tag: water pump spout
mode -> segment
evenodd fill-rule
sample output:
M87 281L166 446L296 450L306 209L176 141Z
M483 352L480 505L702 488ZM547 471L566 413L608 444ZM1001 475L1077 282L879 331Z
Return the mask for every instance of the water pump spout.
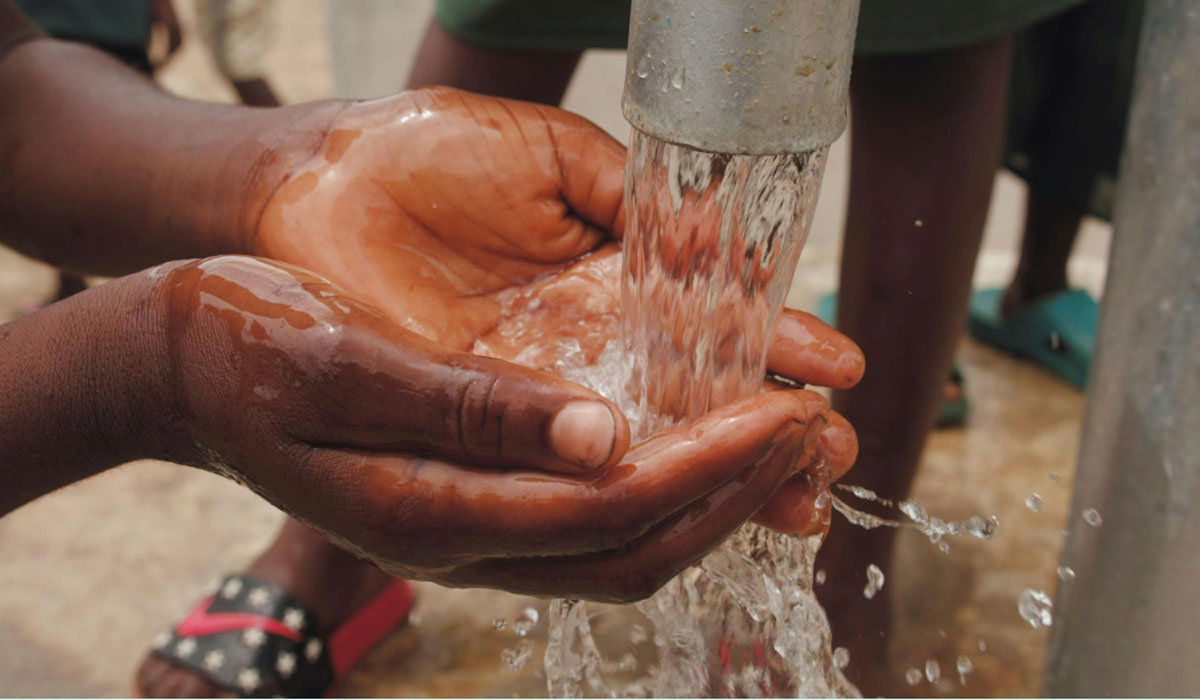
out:
M633 0L622 110L627 120L637 129L656 138L712 152L762 155L806 152L832 143L844 130L847 119L847 94L859 4L859 0Z

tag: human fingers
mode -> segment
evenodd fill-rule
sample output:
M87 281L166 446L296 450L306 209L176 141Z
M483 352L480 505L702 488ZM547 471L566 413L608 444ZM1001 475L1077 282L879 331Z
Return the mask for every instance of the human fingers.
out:
M486 585L526 594L570 596L610 602L628 603L648 597L684 568L699 561L762 505L792 470L813 430L813 425L792 423L782 429L771 446L738 479L731 481L667 519L636 541L606 552L576 556L540 558L492 559L470 564L453 571L452 582L464 585Z
M865 370L865 359L859 347L851 340L813 315L798 310L784 309L775 325L773 339L768 351L767 364L769 371L798 382L839 389L853 387L861 378Z
M626 217L623 195L626 150L618 141L587 119L564 110L538 105L535 109L545 121L555 148L555 155L561 171L561 196L572 212L588 223L618 238L623 237Z
M818 448L811 464L785 482L775 494L754 517L755 522L778 531L797 535L816 534L825 530L829 520L830 498L818 504L818 497L851 468L857 456L858 446L856 434L852 426L841 415L831 411L829 421L818 434Z
M793 426L823 426L828 412L823 399L810 392L775 392L762 394L711 413L690 426L667 431L630 449L621 463L592 479L528 472L469 469L442 461L404 456L327 451L320 473L342 469L354 492L355 507L363 513L352 526L380 549L395 552L391 557L399 566L408 561L427 567L458 565L483 557L542 557L585 554L620 548L729 483L744 483L749 470L780 440L779 435ZM349 469L337 465L354 459Z
M255 415L301 443L330 447L415 452L487 467L517 466L566 473L580 473L609 467L622 457L629 444L629 427L617 407L593 392L555 376L502 361L449 350L395 324L376 309L349 296L328 281L297 268L250 258L224 257L192 263L172 273L172 283L178 291L178 332L188 339L188 374L223 357L234 360L236 382L218 371L209 371L185 387L190 398L214 394L197 409L228 424L230 411L244 420ZM224 324L224 339L213 335Z

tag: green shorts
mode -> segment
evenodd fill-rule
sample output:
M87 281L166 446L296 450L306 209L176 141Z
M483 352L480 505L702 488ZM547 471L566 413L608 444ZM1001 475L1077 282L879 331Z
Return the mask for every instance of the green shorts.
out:
M624 0L437 0L435 10L438 22L452 34L470 44L488 48L576 51L592 48L624 49L627 38L630 1ZM1086 0L862 0L856 49L859 54L910 53L963 47L1027 27Z

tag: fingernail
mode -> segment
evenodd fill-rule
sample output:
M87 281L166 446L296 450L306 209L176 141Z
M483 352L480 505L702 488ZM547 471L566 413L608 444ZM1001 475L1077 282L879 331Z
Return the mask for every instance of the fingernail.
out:
M608 460L614 448L616 429L615 419L608 406L598 401L590 400L574 400L566 404L553 418L549 430L549 440L551 448L563 460L588 469L598 468Z

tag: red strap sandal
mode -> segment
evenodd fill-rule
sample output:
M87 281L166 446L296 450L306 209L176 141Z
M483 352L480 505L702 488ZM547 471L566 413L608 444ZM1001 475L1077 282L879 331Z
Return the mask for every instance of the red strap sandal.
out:
M328 632L320 629L307 609L277 585L242 575L224 578L217 592L201 601L175 628L156 639L153 654L177 666L185 668L242 697L316 697L328 695L362 656L407 618L414 600L412 588L406 581L397 579L337 628Z

